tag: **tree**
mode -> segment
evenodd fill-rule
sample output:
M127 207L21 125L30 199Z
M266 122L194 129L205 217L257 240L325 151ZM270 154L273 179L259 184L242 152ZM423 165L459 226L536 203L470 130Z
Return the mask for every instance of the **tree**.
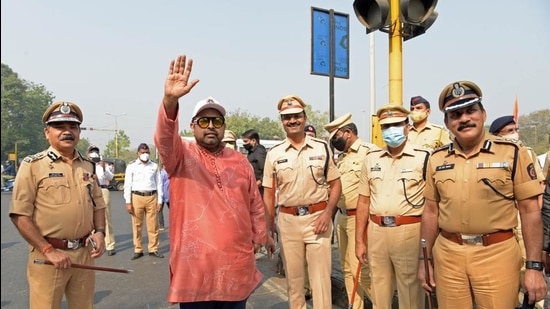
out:
M43 133L44 125L41 120L44 112L53 101L54 97L51 93L46 90L44 86L25 81L19 78L17 74L7 65L1 63L1 150L2 159L8 158L8 154L14 152L17 144L17 155L19 160L25 156L39 152L49 147Z
M117 153L116 149L118 146L118 157L122 159L127 162L131 160L135 159L135 152L129 149L130 145L130 141L129 137L125 134L124 130L118 130L117 137L115 137L111 140L108 141L102 154L106 157L110 157L115 158Z
M524 116L520 116L518 120L520 131L520 138L525 145L533 148L536 153L540 155L548 151L550 144L550 109L545 109L536 111Z

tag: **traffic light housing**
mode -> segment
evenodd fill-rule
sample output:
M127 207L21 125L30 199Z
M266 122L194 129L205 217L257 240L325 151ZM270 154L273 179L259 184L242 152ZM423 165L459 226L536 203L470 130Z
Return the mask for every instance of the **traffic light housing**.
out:
M399 0L399 19L402 24L402 36L404 41L408 40L417 36L425 33L428 28L431 27L437 18L438 14L435 10L437 4L437 0ZM358 20L366 27L367 34L378 30L387 32L387 26L391 24L390 11L390 0L354 0L353 7Z
M402 24L409 24L418 26L425 22L431 17L434 12L437 0L400 0L400 16ZM435 21L435 19L431 22Z
M356 15L361 24L365 26L367 30L367 34L374 31L378 30L383 27L389 24L390 10L389 0L355 0L353 3L353 7Z

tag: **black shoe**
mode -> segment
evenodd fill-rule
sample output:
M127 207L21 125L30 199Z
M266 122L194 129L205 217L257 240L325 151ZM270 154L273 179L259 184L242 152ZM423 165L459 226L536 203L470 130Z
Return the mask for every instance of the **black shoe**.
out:
M116 252L113 248L113 250L107 250L107 254L108 256L112 256L116 254Z
M159 258L164 258L164 255L161 254L157 251L153 252L151 252L150 251L149 256L153 256Z
M141 253L134 253L133 258L132 256L131 260L135 260L140 258L144 256L143 252L139 252Z

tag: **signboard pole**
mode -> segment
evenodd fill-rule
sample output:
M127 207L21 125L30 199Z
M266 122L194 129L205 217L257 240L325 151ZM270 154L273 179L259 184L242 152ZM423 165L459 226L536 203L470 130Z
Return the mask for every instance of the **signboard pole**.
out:
M335 119L334 104L334 80L335 62L334 64L335 51L334 42L335 44L334 35L334 10L330 8L329 13L329 29L330 33L329 38L329 61L330 65L329 76L329 122L331 122Z

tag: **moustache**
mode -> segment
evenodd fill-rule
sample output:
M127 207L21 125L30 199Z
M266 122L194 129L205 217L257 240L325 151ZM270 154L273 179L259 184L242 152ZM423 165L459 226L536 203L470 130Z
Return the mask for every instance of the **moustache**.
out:
M457 129L458 131L462 131L463 129L470 128L474 128L477 126L473 123L466 123L464 124L460 124L458 128Z
M63 141L67 140L74 141L74 136L72 135L66 135L62 136L60 140Z

